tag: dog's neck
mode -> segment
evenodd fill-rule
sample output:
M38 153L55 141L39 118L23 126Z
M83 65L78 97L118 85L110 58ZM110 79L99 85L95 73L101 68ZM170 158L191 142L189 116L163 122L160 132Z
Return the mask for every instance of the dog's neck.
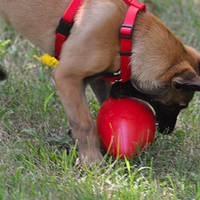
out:
M132 80L140 83L139 87L144 91L145 91L147 87L149 91L149 85L152 85L152 91L161 86L158 80L173 66L181 61L180 54L180 50L184 52L185 50L183 45L179 39L175 37L171 31L158 19L152 14L147 14L141 13L138 14L134 28L131 66ZM143 82L146 85L142 85Z

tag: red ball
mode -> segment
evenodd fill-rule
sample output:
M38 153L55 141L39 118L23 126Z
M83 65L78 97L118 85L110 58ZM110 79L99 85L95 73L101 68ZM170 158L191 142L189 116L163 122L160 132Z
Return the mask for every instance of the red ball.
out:
M120 156L118 157L122 159L126 156L128 158L135 156L140 152L142 152L146 147L150 147L154 139L155 133L155 120L154 115L152 111L149 107L147 103L138 99L130 98L114 99L111 97L104 102L98 112L97 119L97 130L100 137L101 144L107 152L109 149L109 154L114 157Z

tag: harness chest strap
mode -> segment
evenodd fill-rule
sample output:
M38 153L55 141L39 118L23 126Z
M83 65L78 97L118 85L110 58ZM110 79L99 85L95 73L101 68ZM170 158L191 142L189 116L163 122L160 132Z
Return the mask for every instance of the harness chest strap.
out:
M124 21L122 25L121 26L119 36L121 40L121 49L120 53L121 59L121 73L118 75L108 77L104 77L101 79L106 80L112 82L118 82L116 81L124 82L128 81L130 79L131 71L130 63L131 55L132 40L133 28L137 13L140 11L146 12L146 8L145 4L141 3L136 0L122 0L125 2L129 5L129 9L128 10ZM55 49L56 57L58 58L60 54L62 46L64 42L69 35L70 30L73 24L73 19L78 9L83 1L84 0L72 0L71 4L69 6L64 14L56 31L56 36Z

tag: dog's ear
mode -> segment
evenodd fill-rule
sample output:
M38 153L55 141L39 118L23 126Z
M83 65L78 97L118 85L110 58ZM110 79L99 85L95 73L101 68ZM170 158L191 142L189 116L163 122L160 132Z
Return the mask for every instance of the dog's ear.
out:
M190 46L185 45L185 48L191 52L197 57L198 61L198 74L200 77L200 52L199 52L194 48Z
M196 91L200 91L200 77L196 76L192 78L186 78L179 76L172 78L172 84L171 84L174 89L178 91L180 91L184 89L187 90Z

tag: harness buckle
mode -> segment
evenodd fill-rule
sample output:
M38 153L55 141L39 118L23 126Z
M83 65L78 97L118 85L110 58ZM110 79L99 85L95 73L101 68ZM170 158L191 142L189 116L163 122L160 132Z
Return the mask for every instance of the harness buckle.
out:
M121 52L120 50L120 56L131 56L132 54L132 52Z
M122 24L120 29L119 36L121 38L127 39L131 39L133 34L133 26L132 25Z
M72 23L68 23L68 22L63 20L63 17L62 19L61 17L60 22L56 30L56 33L59 33L67 38L69 36L70 32L71 29L73 25L73 20Z

